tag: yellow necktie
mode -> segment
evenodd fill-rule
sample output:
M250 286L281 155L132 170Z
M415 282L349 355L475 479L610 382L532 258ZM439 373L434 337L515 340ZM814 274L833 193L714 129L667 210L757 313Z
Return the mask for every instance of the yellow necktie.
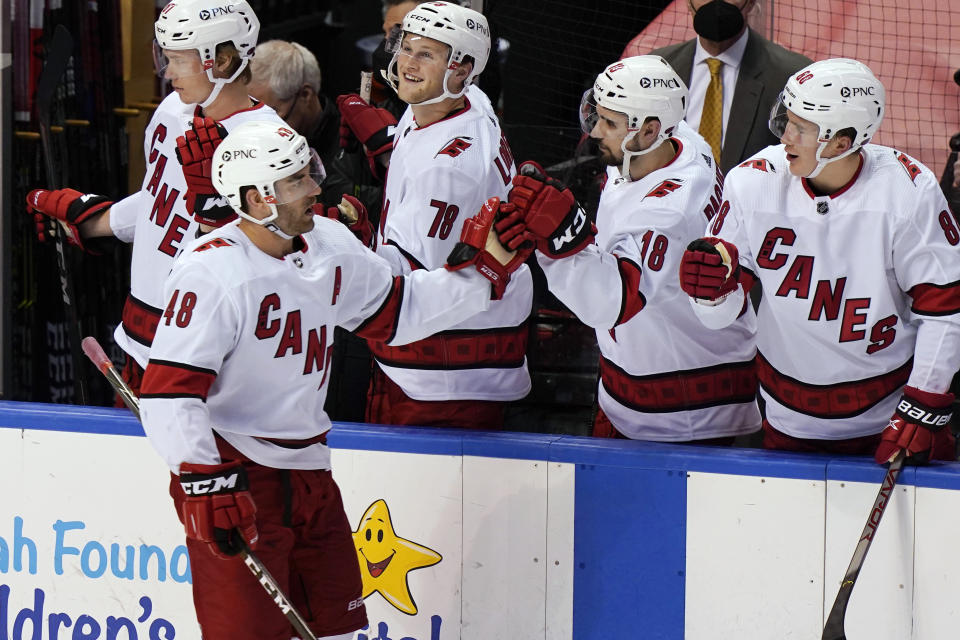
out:
M711 146L715 161L720 163L722 133L722 124L723 92L722 79L720 72L723 62L715 58L708 58L706 62L710 72L710 81L705 94L699 132Z

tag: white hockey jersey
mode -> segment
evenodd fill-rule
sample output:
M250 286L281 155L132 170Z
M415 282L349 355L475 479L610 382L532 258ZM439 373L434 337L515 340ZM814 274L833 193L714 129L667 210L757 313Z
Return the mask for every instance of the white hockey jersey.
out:
M416 269L434 269L443 265L459 238L464 219L474 216L489 197L506 199L515 170L512 154L487 97L477 87L469 86L465 109L445 119L419 129L409 107L398 123L385 189L377 252L390 263L396 275ZM449 331L399 349L371 341L371 350L385 373L411 398L427 401L459 400L464 399L510 401L526 396L531 385L526 363L527 318L532 306L532 279L528 266L523 265L513 274L503 299L492 303L488 311L464 321Z
M329 450L323 441L296 448L279 441L308 441L330 429L330 421L324 409L336 325L398 345L425 337L489 307L489 282L474 269L420 271L405 277L393 277L389 264L365 247L339 222L317 216L315 225L283 260L258 250L235 221L189 244L164 285L166 304L152 347L141 391L143 425L149 439L175 473L183 461L212 465L220 462L213 431L255 462L276 468L307 469L329 468Z
M598 403L617 430L630 438L659 441L680 441L731 436L756 431L761 425L756 400L755 341L756 320L751 307L730 326L715 332L705 328L696 317L679 285L677 274L686 245L702 236L703 226L718 207L723 182L706 141L682 122L675 137L678 152L672 162L637 181L623 180L617 170L610 167L597 211L597 242L569 258L554 260L537 253L551 291L588 325L595 328L601 353Z
M816 196L807 180L790 175L783 145L768 147L728 173L724 191L725 203L706 232L736 244L741 265L762 282L763 296L758 315L758 374L768 419L775 428L797 438L844 439L879 433L888 423L905 383L927 391L945 392L960 363L960 232L932 172L917 161L894 149L869 143L861 149L861 166L849 184L830 196ZM706 315L723 306L701 309Z
M176 258L188 242L196 238L199 227L185 205L186 183L175 152L177 139L191 125L196 105L183 103L177 93L171 93L159 105L145 131L144 146L146 169L141 190L113 204L110 211L110 226L115 236L122 241L134 244L131 261L130 292L124 306L121 321L114 333L115 342L142 366L146 366L150 346L163 306L162 285ZM232 114L220 122L228 132L244 120L261 120L283 122L272 108L263 103L258 103L253 107Z

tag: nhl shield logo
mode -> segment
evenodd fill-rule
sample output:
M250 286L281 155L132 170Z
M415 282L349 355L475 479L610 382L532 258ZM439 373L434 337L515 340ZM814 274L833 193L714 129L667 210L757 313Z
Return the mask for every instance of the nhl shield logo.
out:
M825 200L821 200L816 203L816 209L818 214L823 215L827 214L829 210L829 203Z

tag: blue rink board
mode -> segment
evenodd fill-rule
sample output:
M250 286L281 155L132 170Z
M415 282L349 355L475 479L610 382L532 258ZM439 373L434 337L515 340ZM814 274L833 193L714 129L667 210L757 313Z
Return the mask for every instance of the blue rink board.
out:
M686 517L686 476L690 472L805 479L880 482L884 473L870 458L816 456L741 449L702 447L510 432L483 432L343 423L335 424L328 441L334 448L426 454L541 460L575 464L574 567L573 637L579 639L635 638L683 640L684 628ZM139 423L124 409L25 403L0 401L0 428L28 429L143 437ZM898 483L925 487L960 490L960 464L949 463L920 468L906 467Z

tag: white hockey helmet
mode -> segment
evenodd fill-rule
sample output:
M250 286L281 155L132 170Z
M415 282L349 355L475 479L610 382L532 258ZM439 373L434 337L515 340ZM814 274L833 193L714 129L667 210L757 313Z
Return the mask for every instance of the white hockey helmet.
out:
M443 93L439 96L417 104L429 104L439 102L444 99L460 97L484 69L488 61L491 49L490 29L486 17L476 11L451 2L428 2L419 5L406 14L402 23L402 31L387 43L388 51L393 55L385 75L388 82L396 90L398 85L397 66L403 38L406 34L425 37L444 43L451 48L443 81ZM470 57L474 66L465 79L463 88L457 93L451 93L447 87L447 82L452 73Z
M597 76L593 87L583 94L580 109L580 121L583 132L589 135L597 123L597 105L627 116L627 133L621 142L621 149L624 155L620 176L629 178L629 164L632 157L652 151L673 134L677 125L685 116L688 94L687 86L674 70L662 57L654 55L642 55L623 59L610 65ZM660 123L660 132L657 139L644 151L632 151L627 149L627 144L648 118L657 118Z
M875 135L884 115L885 105L885 88L867 66L853 59L837 58L816 62L798 72L791 77L772 108L769 121L770 131L781 139L788 127L787 111L816 125L818 129L816 140L799 141L802 146L817 146L817 166L808 178L816 177L825 165L855 152ZM851 127L856 131L851 148L842 154L831 158L821 158L821 153L836 133Z
M162 77L167 65L163 50L196 50L200 56L201 65L209 80L216 85L211 95L201 106L208 106L219 93L223 85L236 79L244 70L253 56L259 34L260 24L256 15L246 0L229 0L217 3L212 0L173 0L164 7L155 23L154 59L157 73ZM230 78L214 78L217 45L231 41L239 54L241 62Z
M211 169L213 185L240 217L266 227L284 237L288 237L273 222L278 216L277 206L295 201L315 192L326 176L322 163L305 138L291 129L276 122L262 121L247 121L235 127L217 148ZM256 218L242 210L242 188L250 186L258 190L272 213L265 218ZM310 166L310 175L293 183L283 180Z

